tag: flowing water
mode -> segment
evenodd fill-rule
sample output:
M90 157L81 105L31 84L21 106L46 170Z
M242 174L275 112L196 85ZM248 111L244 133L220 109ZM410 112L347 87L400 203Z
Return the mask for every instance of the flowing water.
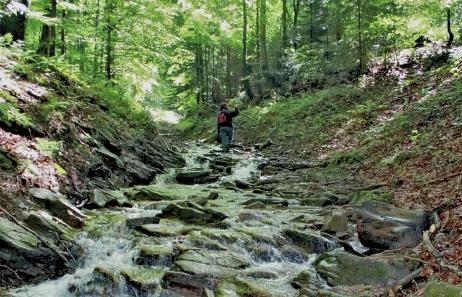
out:
M252 152L242 152L231 156L238 161L231 174L221 177L219 181L211 184L190 186L177 184L174 177L176 171L187 171L193 169L208 169L211 163L203 157L211 154L215 148L211 146L192 146L184 151L187 166L182 169L172 169L167 173L158 177L154 183L155 187L184 200L197 196L203 196L212 191L218 191L221 198L209 202L211 207L226 214L229 228L225 229L191 225L175 219L162 219L158 226L165 233L155 236L145 235L126 226L125 219L154 216L160 213L162 209L174 201L148 201L140 202L131 208L118 208L86 211L87 219L84 229L76 237L76 241L83 249L82 255L79 259L77 269L61 278L44 282L34 286L24 287L10 292L11 296L57 297L92 296L182 296L169 294L161 286L161 280L164 273L175 268L175 263L168 256L148 265L138 265L135 260L143 246L149 245L168 250L178 246L184 246L203 252L204 259L216 257L216 251L207 250L207 243L212 242L248 263L247 267L239 270L238 277L266 289L274 296L296 296L297 291L289 284L294 276L303 270L313 270L313 277L316 277L312 263L316 255L305 255L275 243L282 229L292 225L291 220L297 216L309 214L314 221L321 215L321 208L300 206L295 202L290 203L288 207L271 206L260 210L245 210L246 214L255 215L256 219L246 220L242 218L243 207L241 203L250 198L260 197L260 195L226 188L226 184L238 180L259 179L257 164L263 160ZM127 283L130 278L152 285L150 289L140 292ZM221 296L237 296L235 288L231 284L222 286ZM199 268L194 266L196 273Z

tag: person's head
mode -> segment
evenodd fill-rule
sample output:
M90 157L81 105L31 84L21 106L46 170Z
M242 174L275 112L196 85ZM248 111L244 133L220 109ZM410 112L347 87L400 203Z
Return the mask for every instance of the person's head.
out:
M220 110L224 110L228 109L228 105L225 103L223 104L221 104Z

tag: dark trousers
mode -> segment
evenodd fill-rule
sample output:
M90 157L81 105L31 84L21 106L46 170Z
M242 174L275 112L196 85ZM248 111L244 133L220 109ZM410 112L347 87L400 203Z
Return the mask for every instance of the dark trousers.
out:
M232 127L220 127L220 131L219 135L221 140L221 142L223 149L224 152L229 152L230 147L233 142L233 132L234 132Z

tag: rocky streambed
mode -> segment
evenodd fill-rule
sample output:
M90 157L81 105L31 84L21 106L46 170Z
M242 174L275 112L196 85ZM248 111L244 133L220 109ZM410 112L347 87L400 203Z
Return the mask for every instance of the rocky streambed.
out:
M421 263L412 249L421 242L421 233L431 225L432 214L420 209L407 210L398 209L389 204L393 195L382 189L381 185L371 185L356 178L351 174L323 164L292 162L280 157L268 157L246 148L235 148L232 154L222 155L214 146L192 145L184 150L187 166L159 176L151 185L128 188L115 191L95 190L82 218L79 213L71 214L69 221L77 224L84 220L83 230L79 233L67 232L76 243L76 268L62 277L7 292L7 296L63 297L68 296L245 296L250 297L283 296L380 296L388 293L387 288L399 287L405 279L419 271ZM52 259L57 255L47 257L44 253L43 258ZM71 221L76 215L80 220ZM39 198L44 193L35 193Z

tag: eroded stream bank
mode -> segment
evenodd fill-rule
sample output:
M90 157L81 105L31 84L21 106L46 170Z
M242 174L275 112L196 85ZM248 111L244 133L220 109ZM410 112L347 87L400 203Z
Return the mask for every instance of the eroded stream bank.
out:
M412 249L403 250L398 253L376 254L383 251L416 246L424 229L430 225L431 215L422 210L399 210L384 202L391 200L391 195L377 186L357 179L351 174L322 164L294 163L282 158L264 156L255 151L237 147L231 155L221 155L216 147L196 144L184 150L187 166L157 177L152 185L109 191L97 191L88 205L94 209L86 211L85 226L75 239L82 250L77 269L61 278L9 292L11 296L61 297L68 296L255 296L371 296L375 293L385 292L384 287L393 287L401 280L419 269L419 261L411 261Z

